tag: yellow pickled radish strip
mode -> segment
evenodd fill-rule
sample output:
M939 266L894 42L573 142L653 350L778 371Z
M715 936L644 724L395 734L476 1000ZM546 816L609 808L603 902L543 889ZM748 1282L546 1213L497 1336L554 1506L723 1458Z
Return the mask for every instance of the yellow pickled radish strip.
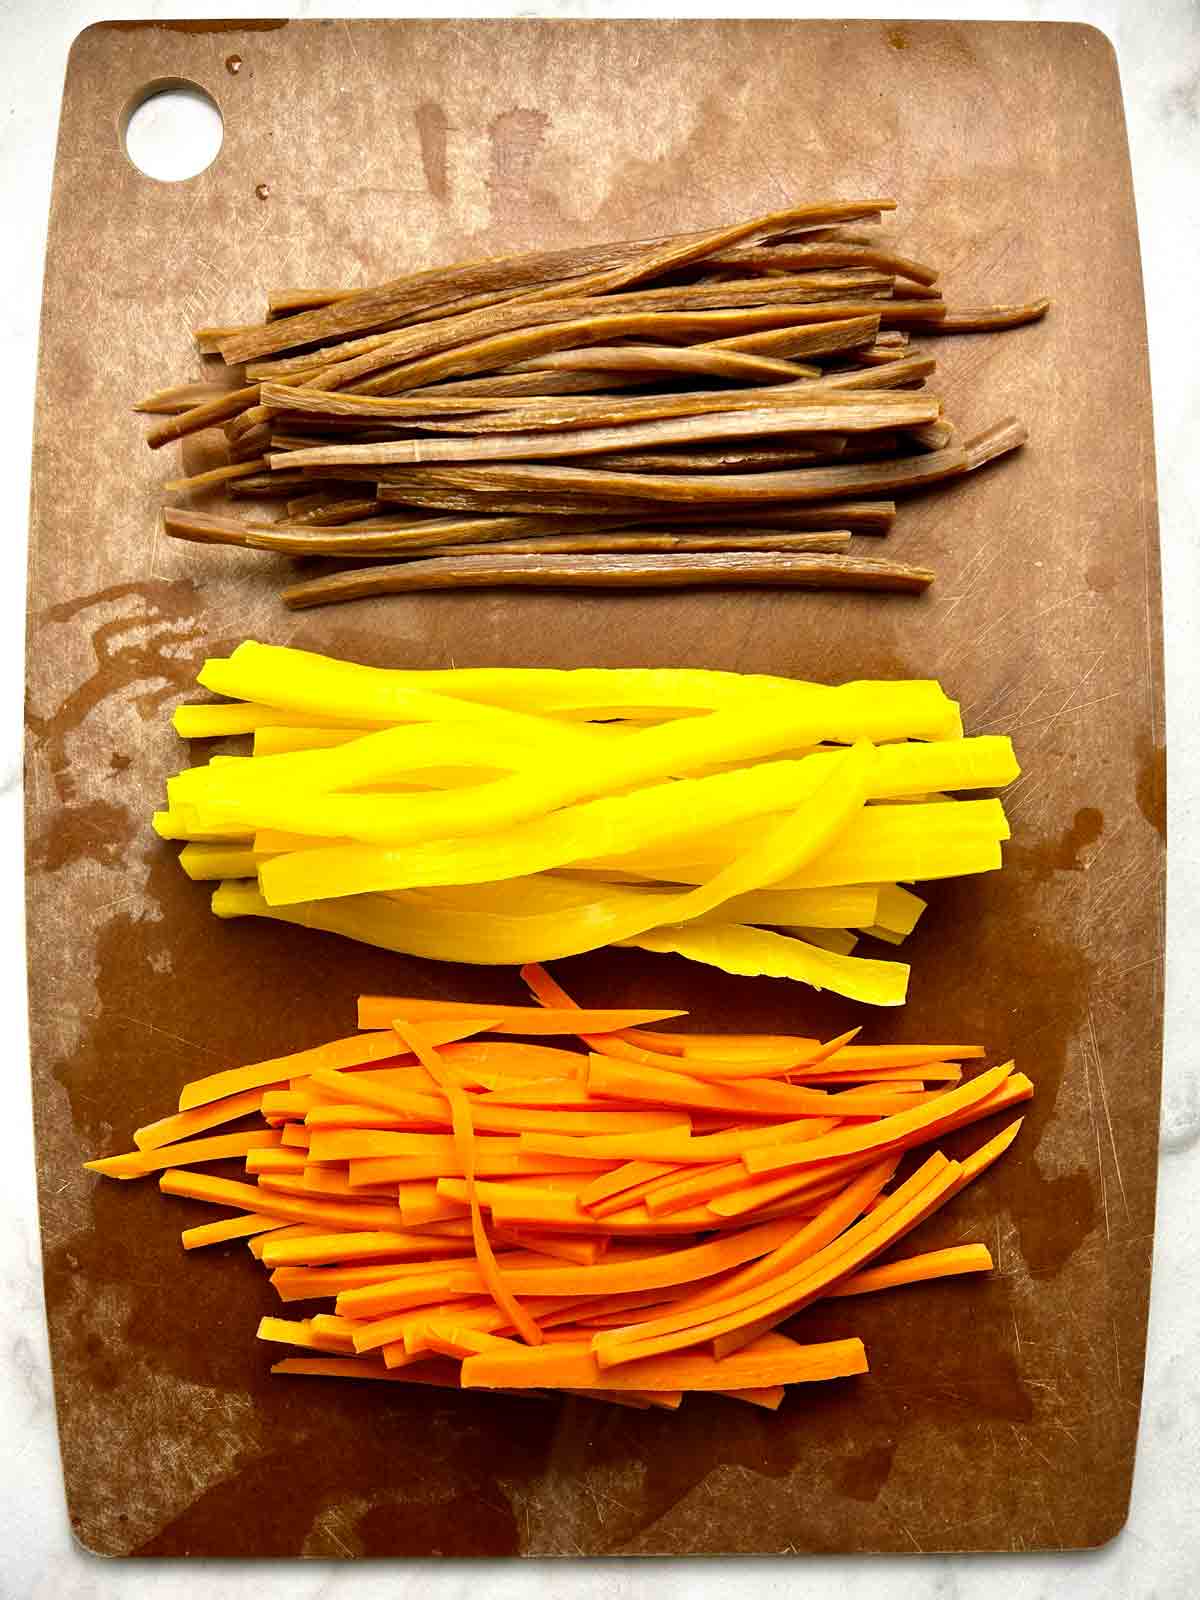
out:
M876 927L898 936L906 936L912 932L926 907L926 902L906 888L894 883L882 883L876 886L877 900L876 911L873 925L861 924L866 931Z
M443 908L417 891L400 897L364 896L333 899L290 908L269 907L261 896L234 882L222 884L214 896L213 909L219 915L267 915L345 934L409 954L481 964L526 963L580 953L666 923L683 921L711 912L726 899L794 872L843 828L848 817L863 806L864 777L872 756L869 746L857 746L829 765L827 778L814 794L762 837L758 844L694 891L672 894L613 887L579 909L517 916Z
M848 885L818 889L786 890L766 889L751 892L731 898L707 918L767 926L809 927L826 931L838 931L861 928L877 916L878 895L875 885Z
M656 929L619 942L651 951L678 954L735 975L789 978L869 1004L889 1006L904 1004L910 968L907 964L840 955L771 931L743 926L705 923Z
M866 807L812 868L813 883L788 881L787 887L829 887L844 883L891 882L939 874L889 871L894 861L936 864L942 851L952 860L963 845L992 845L1009 837L1008 825L999 800L975 800L916 805L875 803ZM739 824L719 829L668 852L634 852L622 856L590 858L585 865L591 869L617 868L682 881L699 881L750 846L772 818L762 817L753 824ZM866 867L882 867L871 876L865 875Z
M432 722L466 723L516 731L523 728L546 743L558 742L563 748L586 748L593 740L588 729L549 722L508 708L487 706L400 682L394 672L339 660L292 648L245 641L227 658L209 658L198 675L198 683L213 692L247 700L255 700L307 715L313 712L347 722L409 723Z
M812 777L821 767L781 761L712 777L654 784L629 794L586 801L530 820L490 837L438 840L394 850L385 846L351 845L304 852L272 862L260 875L260 887L271 904L286 904L334 895L429 886L486 883L532 875L598 854L616 855L668 846L685 834L701 834L713 827L774 812L813 790Z
M254 878L257 874L261 858L255 850L242 845L189 842L180 853L179 861L187 876L194 881L204 881L239 878Z
M370 723L348 723L317 711L307 713L285 710L278 707L246 701L236 701L230 704L185 704L177 707L172 718L173 727L180 737L189 739L223 737L256 732L263 727L340 727L348 730L348 736L353 737L371 727Z
M304 725L297 726L272 724L263 725L254 730L252 753L255 758L306 750L333 748L358 738L362 732L375 730L355 728L323 727L312 725L310 714L294 713L306 718Z
M278 784L296 790L298 797L384 784L433 769L460 768L466 763L481 769L481 776L535 766L546 759L548 743L524 735L480 727L466 732L459 725L435 724L392 727L365 734L332 747L218 761L187 769L167 781L170 804L192 804L204 810L241 799L252 813L254 797Z
M154 812L151 821L154 832L161 838L168 841L242 843L249 845L252 831L239 825L213 825L209 827L200 827L195 820L194 808L183 804Z
M874 701L887 696L893 723L902 724L895 735L942 739L962 736L958 708L933 680L846 684L837 689L785 678L690 669L645 669L550 671L542 669L453 669L446 671L410 671L364 667L298 650L246 641L225 660L207 663L199 681L216 692L291 706L317 692L316 705L363 717L369 712L375 720L399 720L416 695L451 698L506 711L546 716L595 708L605 714L622 705L698 711L773 701L795 703L837 694L845 701ZM229 685L256 682L271 691L255 697ZM879 715L879 707L870 705L866 714ZM871 737L857 730L848 737Z
M200 821L241 822L248 827L277 827L327 836L344 834L366 843L414 844L428 839L484 834L580 800L686 774L717 759L752 761L828 737L840 743L905 735L911 728L902 726L897 735L889 725L889 697L883 694L875 706L867 693L838 702L842 689L831 689L822 710L753 707L682 719L597 745L586 760L555 763L478 786L467 793L386 797L349 794L291 795L255 782L252 793L242 793L226 778L207 791ZM336 760L380 740L393 741L401 730L389 730L332 751L303 752L295 757L266 758L249 766L266 768L267 762Z

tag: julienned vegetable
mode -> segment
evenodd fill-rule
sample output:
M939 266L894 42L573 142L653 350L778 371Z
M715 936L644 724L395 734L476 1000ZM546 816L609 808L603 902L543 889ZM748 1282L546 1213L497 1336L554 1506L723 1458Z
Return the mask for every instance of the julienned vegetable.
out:
M1022 446L1027 430L1013 417L963 441L926 385L937 364L909 339L1006 328L1041 318L1047 300L954 313L942 297L938 270L895 252L886 239L862 234L896 203L873 198L795 206L704 233L528 253L422 271L361 291L277 291L261 326L196 330L201 351L223 356L233 388L188 384L150 394L136 407L158 417L147 437L152 448L219 426L229 461L170 481L166 489L260 500L251 519L164 507L163 530L169 537L319 556L390 557L391 565L305 579L283 591L291 608L395 592L480 586L659 587L720 583L922 591L935 575L923 566L862 557L857 547L798 549L777 531L778 506L809 511L808 528L849 545L861 499L960 477ZM885 532L896 511L891 501L876 502L871 532ZM699 512L706 545L688 547L686 521ZM554 548L561 537L585 536L586 547ZM283 515L270 521L264 504L283 501Z
M174 723L185 738L254 732L253 757L222 757L174 776L154 827L166 838L186 841L181 864L193 878L220 880L212 905L218 915L271 917L430 959L520 965L621 943L680 954L734 973L781 975L876 1005L903 1003L909 968L899 961L850 954L860 933L896 946L913 931L925 903L902 884L999 868L1008 826L999 800L950 796L1005 786L1020 772L1007 737L964 738L957 707L934 681L859 682L828 686L774 677L694 670L379 669L249 641L201 670L199 682L236 703L180 706Z
M852 1335L814 1344L775 1331L811 1303L992 1268L985 1245L960 1242L879 1263L877 1259L991 1165L1014 1140L1019 1119L958 1160L936 1150L899 1171L909 1151L1028 1099L1034 1086L1008 1062L964 1080L962 1064L983 1056L978 1045L859 1045L850 1034L826 1043L795 1036L718 1036L652 1028L678 1011L581 1010L541 967L524 973L543 1009L362 996L358 1034L298 1054L216 1073L183 1086L177 1112L136 1131L133 1151L87 1163L90 1169L123 1180L159 1172L163 1192L231 1209L229 1217L183 1229L188 1250L244 1237L283 1301L332 1302L307 1318L263 1317L258 1337L310 1353L276 1362L273 1372L537 1392L561 1390L621 1404L676 1407L692 1389L777 1408L787 1385L866 1372L864 1345ZM194 1167L242 1156L249 1182L195 1172Z

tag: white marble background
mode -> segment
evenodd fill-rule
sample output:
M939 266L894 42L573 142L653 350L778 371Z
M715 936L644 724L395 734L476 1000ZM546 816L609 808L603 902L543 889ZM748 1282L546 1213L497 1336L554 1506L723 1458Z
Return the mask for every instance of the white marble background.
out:
M9 1055L0 1080L0 1584L0 1600L193 1595L202 1587L221 1600L422 1595L447 1600L485 1585L490 1600L504 1600L543 1584L557 1595L624 1600L652 1592L658 1600L720 1592L724 1600L824 1594L835 1584L843 1600L912 1596L1174 1600L1200 1592L1200 1324L1200 1076L1195 1039L1200 905L1200 660L1195 633L1200 587L1200 464L1196 265L1200 260L1200 11L1197 0L1080 0L1080 4L871 4L848 11L855 16L1045 19L1091 22L1113 39L1120 61L1141 230L1155 406L1166 614L1170 855L1166 1044L1157 1244L1145 1396L1131 1517L1124 1533L1103 1550L1075 1555L713 1562L252 1564L100 1561L74 1546L65 1516L43 1316L24 1021L20 756L28 457L44 243L62 75L70 41L89 22L111 17L378 15L388 8L376 0L325 5L304 0L197 0L166 6L154 0L0 0L0 500L6 532L0 551L0 681L13 687L0 697L0 1012L7 1024ZM572 0L518 7L464 3L400 7L408 15L828 15L836 6L761 3L623 6Z

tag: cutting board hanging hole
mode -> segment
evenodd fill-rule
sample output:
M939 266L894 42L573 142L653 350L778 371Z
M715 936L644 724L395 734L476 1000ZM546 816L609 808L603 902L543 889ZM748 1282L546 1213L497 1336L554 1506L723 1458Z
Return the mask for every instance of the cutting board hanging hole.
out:
M223 142L223 118L218 104L208 92L193 81L170 78L149 83L130 101L122 118L121 134L125 152L134 166L146 176L160 182L180 182L204 172L217 157Z

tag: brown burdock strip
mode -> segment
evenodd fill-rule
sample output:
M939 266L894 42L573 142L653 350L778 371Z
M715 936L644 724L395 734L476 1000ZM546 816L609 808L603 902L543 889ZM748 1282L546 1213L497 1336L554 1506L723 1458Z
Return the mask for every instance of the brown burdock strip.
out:
M200 347L225 356L228 377L156 391L140 404L154 416L152 447L214 426L224 432L227 463L170 484L187 492L223 487L228 502L284 501L278 515L261 503L246 521L167 508L163 528L172 537L307 556L407 563L399 585L434 584L442 562L492 583L480 561L517 563L504 581L551 582L529 575L529 560L606 563L701 560L704 574L741 555L761 574L763 556L854 563L846 532L886 533L896 513L892 502L873 498L962 474L1018 446L1025 430L1011 420L963 445L930 388L937 363L909 337L1017 326L1045 314L1046 300L948 313L936 267L900 253L868 230L895 202L869 199L799 205L713 229L529 252L415 271L363 289L300 285L271 291L262 324L199 329ZM600 587L638 581L619 563L599 575ZM584 582L569 566L562 582Z
M913 427L938 420L941 405L933 396L886 393L862 398L839 395L826 404L817 403L787 408L706 413L610 427L585 428L551 434L517 432L483 438L414 439L375 444L338 444L289 451L271 461L291 467L317 465L416 464L439 461L514 460L588 454L802 431L807 435L826 432L851 433L899 427Z
M413 417L410 426L421 432L482 434L587 428L671 418L781 409L795 417L797 432L808 428L804 419L811 408L852 405L856 396L837 393L842 389L888 389L933 370L933 358L912 358L894 363L899 372L887 375L881 368L762 388L630 396L531 399L525 407L499 409L461 421L451 415L423 421ZM911 397L893 395L888 404Z
M265 458L261 457L250 461L217 467L194 475L167 481L163 487L167 492L188 492L213 488L239 478L246 479L258 475L267 464Z
M312 386L333 389L353 386L355 392L385 394L409 386L410 369L422 361L421 382L432 382L460 371L493 371L522 356L521 333L533 340L528 353L538 353L541 330L564 324L581 337L564 337L553 349L635 335L703 341L760 329L841 320L874 313L887 321L929 319L941 302L922 300L874 300L863 293L827 298L767 282L746 287L745 283L683 290L656 291L575 301L520 302L414 327L354 358L323 367L303 380ZM464 369L434 361L470 349L474 364ZM661 319L690 315L712 320L673 324ZM611 318L593 331L590 323Z
M878 312L853 318L767 330L723 338L695 348L734 351L741 353L789 359L837 354L886 339L888 335L880 335Z
M801 272L811 268L866 267L925 285L933 285L940 276L936 270L910 259L870 245L849 243L831 239L809 243L778 244L770 247L744 247L718 253L706 259L705 266L710 269L764 272Z
M582 464L621 471L676 472L724 472L782 470L818 461L840 459L845 453L846 441L842 435L825 435L824 448L800 448L787 444L772 446L754 446L743 449L638 451L589 454Z
M202 405L221 400L232 391L228 384L199 381L174 386L156 391L136 403L132 410L140 413L173 416L182 414Z
M787 360L770 358L702 345L678 347L640 344L624 344L563 351L535 358L528 365L531 370L566 370L587 372L614 371L654 375L680 373L716 377L735 382L758 383L820 377L820 369Z
M224 391L219 397L193 407L152 428L146 436L147 445L154 449L208 427L213 426L237 415L255 403L259 397L259 385Z
M507 556L486 554L424 560L325 576L291 586L282 593L291 610L380 595L438 589L509 587L580 588L678 588L716 585L867 589L919 593L934 579L931 571L898 563L817 554L717 552L656 555L559 555Z
M635 532L612 532L549 534L534 538L488 542L487 552L496 555L665 553L675 551L779 551L819 553L845 553L853 539L848 529L814 533L792 533L767 528L713 533L676 532L649 528ZM477 546L428 546L415 553L428 557L459 557L477 552ZM382 554L368 559L386 560L394 557Z
M579 293L603 293L665 272L747 239L797 227L858 219L873 212L895 209L895 201L833 202L794 208L704 234L681 236L655 246L632 248L630 241L555 252L529 253L411 274L314 311L287 318L223 341L220 350L229 365L302 344L313 343L377 327L383 322L418 313L460 295L502 289L516 291L529 284L582 271L592 275L583 279Z
M997 331L1023 325L1041 319L1049 309L1050 301L1047 297L1023 304L1015 305L998 305L952 312L948 311L927 326L922 325L917 331L924 333L959 333Z

